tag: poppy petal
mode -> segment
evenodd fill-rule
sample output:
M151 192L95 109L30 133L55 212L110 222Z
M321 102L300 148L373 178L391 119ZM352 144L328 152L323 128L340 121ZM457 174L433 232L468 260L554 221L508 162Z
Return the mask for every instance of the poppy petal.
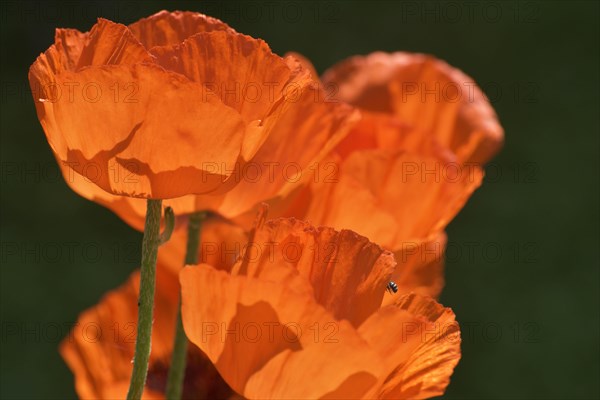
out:
M430 298L413 294L400 297L394 304L384 307L361 325L359 332L372 348L384 355L389 373L382 382L377 398L394 399L403 398L429 398L443 394L455 367L460 358L460 330L453 313L449 308L445 308Z
M37 100L38 115L50 143L58 158L108 192L146 198L171 198L190 193L201 193L211 191L220 186L226 178L219 171L232 171L240 152L244 129L243 122L235 111L223 106L218 99L202 101L200 85L150 64L139 64L131 66L111 66L89 67L74 73L67 71L55 77L57 86L66 87L75 81L81 88L92 87L91 96L84 90L74 99L67 95ZM53 73L42 69L39 57L30 72L30 79L40 75ZM123 96L115 103L115 93L111 88L119 88ZM197 152L189 152L189 148L203 149ZM124 93L131 95L130 102Z
M286 198L285 194L305 182L330 177L334 163L330 161L319 162L344 136L359 116L356 111L341 104L328 103L316 104L310 99L318 98L314 87L307 87L303 102L304 107L290 107L278 117L276 123L272 125L269 137L250 163L237 164L228 180L238 185L223 195L190 195L164 201L164 206L171 206L178 215L188 214L199 210L211 210L229 218L234 218L243 226L249 228L253 219L254 211L246 212L254 205L268 198ZM130 197L114 196L97 187L92 180L75 172L65 163L59 161L65 179L71 188L84 197L97 202L111 209L135 229L143 230L146 204L144 200ZM313 118L302 118L305 111ZM318 168L323 171L312 177ZM295 150L300 147L304 149L301 153ZM245 213L243 220L236 218Z
M233 276L204 264L185 268L180 275L183 302L182 311L184 326L189 339L203 350L213 362L223 377L234 390L248 398L319 398L330 393L339 398L356 398L367 392L374 384L381 371L381 363L347 321L338 321L322 307L315 303L308 294L298 293L284 282L265 281L244 276ZM327 341L322 337L315 341L314 329L321 331L328 330L336 333ZM311 385L306 385L305 376L311 376Z
M503 131L488 100L472 79L459 70L433 57L421 54L376 52L366 56L355 56L335 65L322 76L324 84L335 83L339 89L338 98L367 111L394 115L413 129L434 136L442 145L451 149L458 157L461 162L483 163L490 159L501 147L503 140Z
M290 218L269 221L257 229L252 242L247 251L254 252L246 261L240 259L233 268L232 273L268 280L274 280L273 275L282 265L287 270L297 271L304 281L309 283L315 300L338 319L345 319L357 326L380 306L385 288L396 265L392 254L385 251L377 245L351 231L345 230L338 232L331 228L321 227L315 228L306 222Z
M178 44L196 33L223 30L234 32L228 25L217 19L196 12L178 11L170 12L163 10L153 15L140 20L128 26L129 29L138 40L148 49L158 46L170 46Z
M426 157L402 151L396 152L381 150L366 150L353 153L342 163L334 184L321 183L313 188L313 200L305 218L312 221L339 229L350 229L368 237L386 248L396 251L407 242L419 242L441 231L459 211L472 193L481 183L482 171L474 165L467 168L449 159L446 154L441 154L436 157Z
M263 130L269 134L251 160L238 166L230 178L237 185L222 197L208 196L198 196L196 205L203 204L205 208L212 209L229 218L234 218L242 214L255 204L274 197L283 197L298 186L319 178L314 175L316 169L321 167L322 161L325 157L344 137L359 117L357 111L343 104L324 102L322 89L312 85L307 85L301 89L301 93L295 101L285 101L277 111L266 118L261 126L251 125L248 130Z
M87 35L86 42L82 49L77 65L78 69L89 66L116 65L125 65L145 62L150 63L154 62L153 57L148 53L144 47L133 35L125 25L116 23L100 17L98 21Z
M75 29L56 29L55 38L55 49L61 54L62 58L61 63L64 70L74 71L76 68L89 35L88 33L82 33Z
M423 242L407 242L403 244L399 250L394 253L396 260L398 264L391 278L398 286L398 294L393 295L387 292L383 301L383 305L391 304L398 295L408 294L412 292L434 298L439 296L444 286L444 263L445 265L444 251L446 246L447 238L445 232L440 232L439 234L430 239Z
M194 34L179 45L152 49L153 54L157 56L158 63L168 70L182 74L189 79L202 85L203 93L206 98L215 96L241 114L246 123L263 119L271 107L281 98L284 86L292 76L292 72L283 59L272 53L266 42L241 34L219 31Z
M436 138L423 132L417 130L412 126L403 122L399 117L389 114L377 113L361 110L362 118L353 128L336 149L336 153L340 155L343 159L353 152L368 149L395 149L408 151L426 156L430 156L444 151L443 147Z

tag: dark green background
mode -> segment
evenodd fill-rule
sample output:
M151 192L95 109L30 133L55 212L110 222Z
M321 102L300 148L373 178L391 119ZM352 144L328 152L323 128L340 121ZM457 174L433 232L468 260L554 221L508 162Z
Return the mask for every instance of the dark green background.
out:
M74 322L80 311L96 303L104 292L119 285L137 265L141 237L108 211L75 195L57 175L57 170L28 93L27 70L37 55L52 44L54 27L72 27L87 31L99 15L126 24L164 8L204 11L229 23L237 30L266 40L275 52L299 51L313 60L319 72L347 56L381 50L431 53L466 71L488 91L506 131L506 145L488 172L488 178L448 229L450 244L446 287L441 301L454 309L463 327L463 355L445 397L451 398L599 398L599 278L598 274L599 136L599 7L596 1L541 1L449 2L263 2L146 2L13 2L2 2L1 227L2 256L1 279L1 398L65 398L75 396L70 372L57 353L58 338L68 331L58 326Z

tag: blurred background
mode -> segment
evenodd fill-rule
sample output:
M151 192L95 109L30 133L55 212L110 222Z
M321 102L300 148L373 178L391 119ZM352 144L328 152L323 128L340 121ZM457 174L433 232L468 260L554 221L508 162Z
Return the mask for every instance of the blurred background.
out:
M121 284L139 262L141 237L109 211L76 195L64 184L35 113L26 76L31 63L53 43L54 27L72 27L86 32L100 16L126 24L163 9L197 10L224 20L239 31L266 40L278 55L297 50L312 60L319 72L350 55L400 50L433 54L466 72L478 82L492 102L506 131L506 146L488 168L485 182L448 228L447 285L440 302L453 308L462 327L463 355L444 398L510 399L523 398L598 398L599 394L599 136L599 3L595 1L395 1L207 1L127 1L55 2L3 1L1 7L1 263L1 364L0 397L8 399L75 398L72 376L56 349L81 311L97 302L104 292Z

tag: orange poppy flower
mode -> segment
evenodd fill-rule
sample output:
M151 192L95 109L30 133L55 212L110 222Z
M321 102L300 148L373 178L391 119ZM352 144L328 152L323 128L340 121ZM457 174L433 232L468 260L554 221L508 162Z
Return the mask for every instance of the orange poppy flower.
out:
M460 332L453 313L431 299L412 294L395 299L393 304L380 307L387 285L395 267L394 255L351 231L316 228L295 219L279 219L262 224L252 233L247 249L229 273L206 264L185 267L180 274L184 328L190 340L204 351L227 383L238 393L248 398L306 399L311 398L424 398L442 394L460 357Z
M341 147L360 148L391 148L413 150L418 149L426 137L455 153L459 162L482 164L488 161L501 148L503 141L503 130L490 103L472 78L442 61L427 55L398 52L394 53L375 52L366 56L354 56L335 65L323 74L323 84L335 91L335 97L360 109L364 115L361 122Z
M322 165L334 165L334 169L327 167L327 175L319 171L322 179L294 192L282 201L271 201L272 213L275 217L293 217L306 220L316 225L328 226L338 229L350 229L394 252L399 266L391 278L399 285L400 293L416 292L433 297L438 296L443 286L444 251L446 243L445 227L462 208L474 190L480 185L483 175L481 169L475 166L465 167L458 163L451 152L439 149L424 155L401 150L370 149L352 152L345 160L335 156ZM240 224L247 225L245 218L240 220Z
M362 117L322 167L315 179L307 188L297 190L285 199L271 202L273 215L294 217L308 220L315 224L353 230L395 252L399 267L392 277L403 294L413 291L432 296L438 296L443 286L444 251L446 243L445 227L460 210L472 193L480 184L483 176L480 163L488 160L501 146L503 133L492 108L470 78L443 62L424 55L403 53L374 53L365 57L353 57L333 67L323 75L323 84L328 92L360 109ZM300 55L292 54L309 70L315 70L309 61ZM465 89L464 93L450 97L451 88ZM413 92L415 88L429 91L425 97Z
M69 336L61 343L60 352L75 376L75 387L80 398L90 399L125 398L132 370L138 309L137 305L139 289L140 274L137 270L121 287L106 294L99 304L83 312ZM152 350L147 381L143 398L163 398L174 339L175 325L179 303L180 286L177 278L183 264L186 241L185 229L177 229L169 242L160 248L158 257ZM189 346L186 378L183 388L184 398L225 398L235 395L222 379L206 356L194 346ZM201 240L205 243L226 243L231 249L246 237L240 229L219 220L209 220L204 223ZM234 259L208 253L199 258L204 262L209 262L217 268L230 270Z
M327 102L307 70L293 57L282 58L272 53L265 42L236 32L221 21L196 13L163 11L128 26L102 19L86 34L72 29L57 29L54 43L30 68L29 76L38 116L68 184L78 193L113 209L131 224L139 228L143 221L144 202L119 198L115 196L160 199L181 198L168 203L178 214L212 209L228 217L243 212L258 202L286 192L294 184L287 175L306 173L310 164L324 156L346 133L357 114L348 106Z

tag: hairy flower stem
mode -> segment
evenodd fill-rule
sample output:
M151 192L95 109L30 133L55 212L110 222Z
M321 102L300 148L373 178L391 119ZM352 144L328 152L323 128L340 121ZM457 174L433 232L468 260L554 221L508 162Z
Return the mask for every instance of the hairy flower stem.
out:
M151 341L155 285L157 253L160 242L160 227L162 200L156 200L148 199L146 217L142 246L141 274L138 305L138 315L137 334L132 374L127 399L132 400L141 399L146 379L151 348Z
M181 300L178 312L173 350L166 388L166 398L169 400L177 400L181 399L183 382L185 377L186 361L188 342L183 327L181 313ZM198 252L200 233L202 221L205 216L205 212L198 212L190 215L188 226L188 235L185 260L185 265L193 265L198 263Z

